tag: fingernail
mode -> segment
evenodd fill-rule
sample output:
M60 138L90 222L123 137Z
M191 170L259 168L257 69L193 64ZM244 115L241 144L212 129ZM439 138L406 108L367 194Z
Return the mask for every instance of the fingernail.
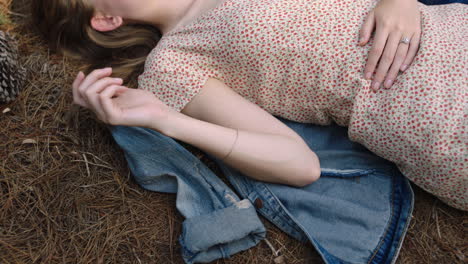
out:
M365 75L365 78L369 80L370 78L371 80L372 74L371 72L367 72Z
M408 65L405 64L401 66L401 71L405 71L407 69Z
M379 89L380 85L380 83L378 82L374 82L372 86L374 90L375 88L375 90Z
M390 80L387 80L385 84L385 88L389 89L392 85L393 84L393 80L389 79Z

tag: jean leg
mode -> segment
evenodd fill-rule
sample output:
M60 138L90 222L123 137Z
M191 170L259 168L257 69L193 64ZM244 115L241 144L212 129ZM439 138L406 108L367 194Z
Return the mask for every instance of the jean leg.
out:
M183 224L183 231L180 239L185 263L208 262L220 258L226 258L235 253L252 247L265 237L266 231L250 201L241 199L197 158L173 140L153 130L133 127L115 126L110 129L117 144L123 149L130 169L135 179L143 188L153 191L172 193L177 193L176 206L179 211L186 219Z

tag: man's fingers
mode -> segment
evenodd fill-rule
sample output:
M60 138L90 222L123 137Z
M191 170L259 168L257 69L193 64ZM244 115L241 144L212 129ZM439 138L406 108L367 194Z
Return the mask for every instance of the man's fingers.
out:
M363 46L364 45L368 42L371 36L371 34L373 31L375 24L375 16L373 11L371 11L368 15L361 28L359 36L359 45Z
M377 90L379 89L387 74L388 70L392 64L394 60L396 51L398 47L401 35L397 34L391 34L389 37L385 47L385 49L380 59L379 63L378 68L374 77L371 85L372 89Z
M420 41L421 33L422 32L418 32L414 34L410 40L409 48L405 59L404 60L400 68L401 71L405 71L412 62L418 50Z
M405 59L406 55L408 52L408 45L406 44L400 43L398 46L396 54L392 64L390 70L389 70L384 83L384 87L388 89L392 86L399 72L400 67Z
M372 75L381 56L388 38L388 32L380 30L377 27L376 33L374 37L374 43L369 53L369 55L366 66L364 71L365 77L367 80L371 79Z

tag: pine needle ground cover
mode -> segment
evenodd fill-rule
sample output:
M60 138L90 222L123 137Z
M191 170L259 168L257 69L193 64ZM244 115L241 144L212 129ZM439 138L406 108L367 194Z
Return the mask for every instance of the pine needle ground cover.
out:
M22 63L27 70L27 79L19 97L12 103L0 105L0 263L182 263L177 239L181 231L182 218L175 209L175 196L146 191L134 183L125 162L123 155L113 142L105 126L95 120L91 113L71 105L71 83L80 65L49 52L41 41L34 35L28 22L27 7L29 0L0 0L0 29L7 30L15 36L19 45ZM416 187L416 200L413 218L399 258L398 263L466 263L468 252L468 214L449 207ZM285 256L285 263L323 263L310 244L302 244L289 237L264 220L268 230L268 240ZM257 246L226 260L220 260L213 263L274 263L274 255L266 243L262 242ZM218 170L199 153L193 151L222 177Z

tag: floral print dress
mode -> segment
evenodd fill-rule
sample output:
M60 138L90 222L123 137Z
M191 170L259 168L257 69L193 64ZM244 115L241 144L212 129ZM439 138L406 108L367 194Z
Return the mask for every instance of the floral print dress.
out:
M422 32L420 48L412 64L405 72L400 74L391 89L374 92L370 89L370 81L364 79L363 71L372 42L363 47L358 46L358 32L367 14L377 4L376 0L225 0L190 23L164 35L160 42L148 56L144 72L139 79L139 88L151 91L167 105L179 111L200 91L208 78L216 78L247 99L274 115L300 122L326 125L333 122L349 127L349 135L351 139L362 144L375 153L397 164L402 173L416 184L454 207L467 210L468 170L467 94L468 10L465 5L457 4L434 6L420 5L422 24Z

